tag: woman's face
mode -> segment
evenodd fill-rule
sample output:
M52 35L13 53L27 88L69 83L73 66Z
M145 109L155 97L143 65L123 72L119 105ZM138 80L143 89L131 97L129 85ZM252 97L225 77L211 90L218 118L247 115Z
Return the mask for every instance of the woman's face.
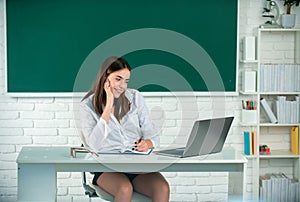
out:
M128 83L130 78L130 71L126 68L119 70L114 72L109 75L107 79L111 88L112 92L114 96L114 98L119 98L119 97L127 88Z

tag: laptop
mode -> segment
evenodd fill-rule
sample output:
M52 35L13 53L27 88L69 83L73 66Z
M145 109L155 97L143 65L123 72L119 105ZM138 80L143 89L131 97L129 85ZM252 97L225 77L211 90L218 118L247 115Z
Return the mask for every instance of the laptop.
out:
M204 120L199 120L195 121L187 142L185 147L163 150L155 151L156 154L177 157L181 158L193 156L203 155L221 152L223 147L229 130L232 124L234 117L225 117L223 118L216 118Z

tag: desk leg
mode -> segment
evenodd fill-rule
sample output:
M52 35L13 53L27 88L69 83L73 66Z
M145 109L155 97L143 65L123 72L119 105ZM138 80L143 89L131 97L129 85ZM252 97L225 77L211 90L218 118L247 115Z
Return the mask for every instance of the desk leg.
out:
M50 164L18 164L18 201L47 201L52 202L56 201L56 173L54 165Z
M247 164L244 164L243 167L243 171L239 172L229 172L229 180L228 184L229 188L229 201L243 201L245 200L246 188L246 174Z

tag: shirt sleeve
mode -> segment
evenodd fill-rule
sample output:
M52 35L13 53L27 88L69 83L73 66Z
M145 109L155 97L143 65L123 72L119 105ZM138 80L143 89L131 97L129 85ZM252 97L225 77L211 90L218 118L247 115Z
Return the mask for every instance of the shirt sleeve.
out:
M107 138L106 138L108 133L109 128L105 121L105 120L100 117L90 108L86 102L81 102L80 105L80 113L81 135L82 141L86 144L85 146L92 151L96 152L97 151L101 150L101 145L102 145L106 144Z
M156 128L154 124L151 119L149 111L145 103L145 101L142 95L137 90L136 95L136 103L138 110L139 118L139 122L144 139L149 139L151 140L154 147L157 148L159 147L160 143L159 133Z

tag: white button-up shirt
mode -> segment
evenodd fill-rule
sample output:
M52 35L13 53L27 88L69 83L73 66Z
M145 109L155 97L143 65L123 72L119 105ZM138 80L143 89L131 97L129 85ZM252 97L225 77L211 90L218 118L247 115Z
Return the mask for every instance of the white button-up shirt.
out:
M134 142L142 137L145 139L150 139L155 147L159 147L159 135L152 122L143 97L137 90L127 89L125 95L131 104L130 106L130 110L119 122L111 112L109 123L107 124L100 114L96 113L93 104L93 94L80 103L80 121L82 132L82 136L83 140L90 150L96 152L102 152L121 151L130 150L135 146Z

